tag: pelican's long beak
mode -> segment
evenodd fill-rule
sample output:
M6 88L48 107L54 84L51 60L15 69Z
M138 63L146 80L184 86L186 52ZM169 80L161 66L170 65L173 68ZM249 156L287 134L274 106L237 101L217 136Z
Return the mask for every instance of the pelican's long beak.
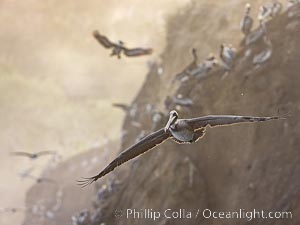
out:
M174 115L170 115L169 119L164 129L165 132L167 132L171 125L175 122L176 118L176 116Z

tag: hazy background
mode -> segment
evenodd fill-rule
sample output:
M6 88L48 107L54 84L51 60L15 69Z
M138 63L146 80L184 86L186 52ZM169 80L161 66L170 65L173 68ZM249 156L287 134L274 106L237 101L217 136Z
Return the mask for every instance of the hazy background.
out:
M13 151L22 151L35 152L43 150L55 150L61 154L63 160L94 147L101 146L109 140L119 140L121 124L124 118L123 112L110 106L114 102L130 103L137 93L142 84L148 70L147 63L159 60L160 53L165 52L164 61L165 76L161 76L161 84L166 84L170 77L183 69L191 60L190 47L197 47L199 58L204 59L211 52L217 55L221 43L232 43L237 49L242 38L239 26L244 10L245 0L215 1L195 0L196 4L188 6L191 0L91 0L87 1L29 0L25 1L9 0L0 0L0 127L0 173L2 180L0 184L0 207L23 207L26 191L35 183L31 180L22 179L18 176L20 172L34 166L33 174L38 175L49 165L50 157L45 157L34 162L20 157L12 157L8 154ZM129 47L152 47L155 52L150 56L118 60L109 56L110 52L99 45L90 34L96 29L106 35L113 41L122 40ZM23 218L23 213L12 214L8 213L0 213L0 225L20 224ZM259 8L266 0L251 1L253 10L251 14L255 19ZM165 96L167 88L157 88L157 96ZM88 173L84 171L71 177L72 181ZM240 89L247 88L252 91L253 87L238 85ZM220 104L214 104L219 107L225 102L221 97ZM211 82L213 93L216 88L215 83ZM167 25L172 33L166 34ZM198 112L213 113L205 111L208 107ZM218 175L227 181L227 176ZM245 113L259 112L255 109L251 111ZM226 83L223 87L232 87ZM162 105L165 98L160 99ZM139 194L134 188L132 192ZM256 19L254 28L258 25ZM174 158L169 158L171 164ZM229 184L228 190L233 190ZM214 106L210 100L209 105ZM226 104L230 109L230 103ZM205 144L210 142L206 139Z
M55 150L62 154L64 159L95 146L101 145L108 139L117 139L124 114L120 111L111 107L111 102L121 102L130 103L142 83L147 70L147 61L156 60L165 45L165 27L166 19L190 0L132 0L120 1L116 0L64 1L47 1L29 0L25 1L9 0L0 0L0 7L0 127L0 175L2 179L0 186L0 207L19 207L23 205L26 191L34 181L19 178L17 174L33 165L35 169L33 173L38 175L48 162L49 157L33 162L24 158L12 157L8 154L13 151L22 151L34 152L44 150ZM96 29L107 35L112 41L122 40L130 47L142 46L155 48L153 56L120 60L108 57L109 51L105 50L92 38L91 32ZM0 213L0 225L13 224L20 224L23 214Z

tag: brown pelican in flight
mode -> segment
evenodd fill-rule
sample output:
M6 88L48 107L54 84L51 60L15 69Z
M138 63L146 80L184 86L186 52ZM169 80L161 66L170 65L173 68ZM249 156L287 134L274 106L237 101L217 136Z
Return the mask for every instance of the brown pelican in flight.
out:
M158 130L150 134L139 141L121 153L106 167L97 175L89 178L83 178L83 180L78 181L78 184L84 187L96 181L100 178L104 176L112 171L117 167L126 162L148 151L170 138L177 143L182 144L197 142L200 138L204 136L206 128L209 127L224 126L241 123L260 122L279 119L283 119L286 117L258 117L246 116L224 115L212 115L201 117L194 118L190 119L178 119L178 113L174 110L169 113L169 119L165 127Z
M251 7L249 3L247 5L246 3L245 10L245 14L240 24L240 26L241 30L244 35L248 35L251 31L253 23L253 20L250 15Z
M35 153L21 152L12 152L11 154L15 156L20 156L27 157L31 159L36 159L40 157L40 156L47 155L54 155L58 154L54 151L43 151Z
M153 50L150 48L146 49L142 48L132 48L130 49L125 47L123 42L121 41L117 44L110 41L106 36L102 35L96 30L93 33L94 38L104 47L110 49L108 48L112 48L112 52L110 56L114 56L115 54L120 60L121 56L122 51L123 52L125 56L130 57L138 56L147 55L151 54Z
M0 208L0 213L16 213L21 211L25 211L26 208L24 207L14 207L10 208Z

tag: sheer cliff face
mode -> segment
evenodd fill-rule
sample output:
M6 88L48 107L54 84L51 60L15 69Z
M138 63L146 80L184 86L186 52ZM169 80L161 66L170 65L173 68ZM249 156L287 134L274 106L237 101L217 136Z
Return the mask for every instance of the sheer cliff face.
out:
M115 101L129 103L142 83L147 70L146 62L159 54L165 43L165 18L187 2L183 0L129 0L125 1L113 0L91 0L85 1L61 0L29 0L25 1L13 0L0 0L0 103L1 107L0 118L0 175L5 181L0 183L0 191L1 207L10 207L23 206L26 192L34 183L29 180L20 180L17 174L33 165L25 160L10 157L9 152L19 150L36 152L40 150L51 149L57 150L65 159L95 146L104 144L106 139L119 139L120 128L124 115L121 111L112 108L111 103ZM100 46L94 39L91 32L97 28L114 41L121 39L130 47L137 45L156 48L153 55L131 60L111 58L108 51ZM23 212L13 214L0 212L0 225L15 224L21 224ZM48 163L47 159L38 160L38 167L33 172L39 174Z
M238 52L234 70L225 75L220 67L211 72L204 81L189 81L184 85L176 84L173 88L170 82L176 71L182 69L191 58L190 47L196 47L201 53L204 44L194 41L203 34L201 29L191 29L190 25L195 23L190 19L191 14L200 20L201 9L199 13L192 7L170 22L168 36L168 44L162 56L162 65L166 71L161 77L154 72L149 74L134 103L139 106L138 119L146 130L151 131L150 121L145 111L145 103L152 103L159 109L164 109L163 102L167 95L181 94L192 99L195 104L190 109L179 112L181 117L192 117L210 114L273 115L291 112L291 116L286 120L260 124L247 124L221 128L209 129L203 139L193 145L178 145L169 141L137 159L136 166L128 171L127 186L118 197L117 208L134 208L138 209L149 208L159 211L169 208L201 209L206 208L222 211L229 211L243 209L250 210L289 211L293 212L293 219L284 220L284 224L297 224L300 219L298 214L299 210L300 182L298 178L300 173L299 140L299 104L300 88L299 69L300 45L298 39L300 32L299 7L293 8L294 16L285 12L267 23L267 33L272 45L272 57L261 65L253 65L253 58L268 47L262 38L250 46L237 46ZM186 220L190 224L254 224L254 221L238 220L208 220L200 217L196 220ZM144 220L119 218L115 221L119 224L156 224L151 220ZM123 149L134 141L140 131L129 128L129 134L123 142ZM196 166L193 176L193 184L189 183L189 164ZM160 220L161 224L183 224L183 220ZM127 117L123 128L128 129L132 118ZM281 224L283 220L269 220L268 224ZM265 220L255 220L255 224L265 224ZM184 32L189 28L189 33Z

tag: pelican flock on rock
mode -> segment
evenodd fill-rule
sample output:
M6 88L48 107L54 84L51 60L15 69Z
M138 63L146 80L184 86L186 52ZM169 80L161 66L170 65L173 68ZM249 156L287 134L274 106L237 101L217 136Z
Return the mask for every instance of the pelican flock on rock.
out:
M125 150L116 158L105 168L101 172L95 176L87 178L83 178L83 180L79 180L78 183L80 186L84 187L96 181L100 178L104 176L112 171L117 167L126 162L150 150L170 138L177 143L182 144L193 143L197 141L204 136L207 126L212 127L221 126L225 126L242 123L259 122L269 121L270 120L285 119L285 117L281 117L277 116L273 117L257 117L247 116L225 115L212 115L201 117L194 118L190 119L178 119L178 113L174 110L172 110L169 115L169 119L165 127L158 130L141 139L141 140Z
M130 48L132 49L127 48L124 46L124 42L120 41L117 44L110 41L106 36L102 35L96 30L93 33L94 38L104 47L109 49L112 48L112 52L110 56L114 56L116 55L120 60L122 51L124 55L128 57L133 57L137 56L148 55L152 53L154 51L150 48Z

